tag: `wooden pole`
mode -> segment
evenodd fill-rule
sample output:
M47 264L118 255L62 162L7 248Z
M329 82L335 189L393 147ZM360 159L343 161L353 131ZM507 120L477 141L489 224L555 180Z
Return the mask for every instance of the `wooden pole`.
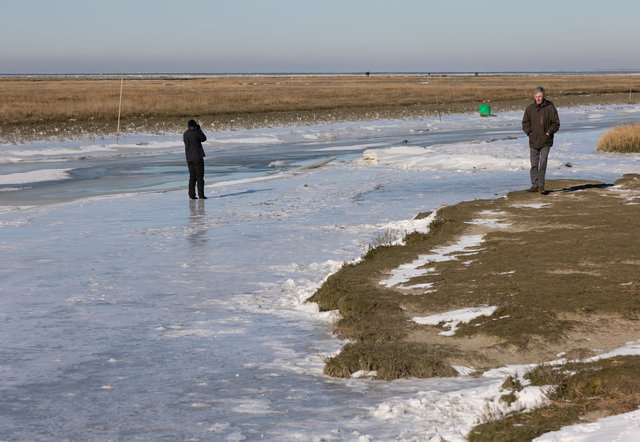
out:
M117 133L116 144L119 144L119 139L120 119L121 114L122 96L124 75L124 73L123 72L122 74L121 81L120 94L119 105L118 116L117 129Z

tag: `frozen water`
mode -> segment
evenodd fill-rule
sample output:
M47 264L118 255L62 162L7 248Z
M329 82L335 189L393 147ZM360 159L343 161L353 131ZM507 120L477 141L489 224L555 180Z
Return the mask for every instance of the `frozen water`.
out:
M336 353L344 343L330 334L331 312L319 313L316 305L304 303L327 275L362 255L372 240L385 232L429 228L424 222L410 220L418 213L472 198L492 198L529 185L526 167L504 167L504 156L510 161L526 155L525 140L519 132L519 112L488 119L467 115L450 116L441 122L430 118L211 133L207 144L207 200L189 201L186 194L186 170L179 136L127 136L121 146L84 141L0 145L0 340L0 440L214 439L319 440L395 439L404 440L463 440L471 427L499 405L500 387L506 376L524 368L506 367L483 376L385 382L369 380L371 373L359 373L360 379L334 379L322 375L323 358ZM560 110L563 126L551 155L557 167L548 170L549 178L581 178L611 182L623 173L640 171L640 156L595 153L596 141L609 125L637 118L640 106L599 107L600 117L587 119L589 109ZM438 167L406 167L420 151L395 157L393 164L369 164L362 159L365 151L402 148L402 140L440 158ZM528 408L544 401L540 392L528 386L519 399ZM469 167L466 148L488 159L482 168Z

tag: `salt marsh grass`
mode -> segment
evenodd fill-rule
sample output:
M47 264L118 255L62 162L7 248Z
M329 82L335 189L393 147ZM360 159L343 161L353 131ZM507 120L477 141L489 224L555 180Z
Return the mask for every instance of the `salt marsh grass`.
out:
M640 123L618 126L613 128L603 135L599 141L597 148L598 150L607 152L630 153L640 153Z
M123 130L166 131L182 130L187 118L196 117L207 126L214 125L219 128L250 127L330 121L408 117L477 111L479 103L490 103L494 112L522 109L531 101L533 88L544 83L552 100L559 106L628 102L629 90L640 90L640 76L420 76L361 76L278 77L258 76L202 78L125 78L122 106ZM71 136L80 133L115 133L117 119L120 78L81 77L77 78L26 78L0 78L0 137L12 139L30 132L42 137L59 132Z

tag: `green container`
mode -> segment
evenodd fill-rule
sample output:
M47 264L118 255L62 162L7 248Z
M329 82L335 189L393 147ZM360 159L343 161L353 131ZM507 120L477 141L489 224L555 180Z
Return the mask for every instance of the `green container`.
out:
M479 112L480 116L490 116L491 114L491 110L489 105L488 105L483 104L479 105Z

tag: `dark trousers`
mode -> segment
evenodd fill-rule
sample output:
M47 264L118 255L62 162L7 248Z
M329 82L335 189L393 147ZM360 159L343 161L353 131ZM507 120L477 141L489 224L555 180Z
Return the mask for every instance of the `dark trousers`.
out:
M545 147L538 149L534 148L530 148L530 160L531 164L530 175L532 186L537 187L541 187L545 185L545 178L547 166L547 163L550 147Z
M197 184L198 193L199 197L204 197L204 162L203 158L198 160L188 162L188 167L190 175L189 182L189 197L194 198L196 197L195 188Z

